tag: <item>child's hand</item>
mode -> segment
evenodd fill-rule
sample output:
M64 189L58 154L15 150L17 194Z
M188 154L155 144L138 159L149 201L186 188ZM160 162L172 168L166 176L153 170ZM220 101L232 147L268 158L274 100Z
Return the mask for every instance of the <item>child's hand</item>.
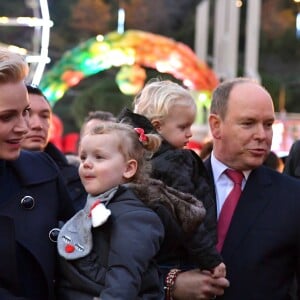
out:
M211 272L211 274L213 278L217 278L226 277L226 267L224 263L220 263L219 265L214 268Z

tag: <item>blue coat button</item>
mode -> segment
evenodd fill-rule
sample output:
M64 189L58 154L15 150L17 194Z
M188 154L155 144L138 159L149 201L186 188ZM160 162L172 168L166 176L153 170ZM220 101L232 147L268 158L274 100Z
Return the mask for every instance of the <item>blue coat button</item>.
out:
M54 228L50 230L49 233L49 239L53 242L57 242L57 240L60 230L59 228Z
M29 210L33 209L35 205L35 201L33 197L29 196L24 196L21 200L21 207L27 210Z

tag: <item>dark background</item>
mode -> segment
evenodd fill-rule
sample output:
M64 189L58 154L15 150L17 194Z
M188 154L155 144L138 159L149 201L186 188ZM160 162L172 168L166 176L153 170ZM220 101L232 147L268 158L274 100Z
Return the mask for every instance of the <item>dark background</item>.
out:
M100 33L104 35L117 29L117 15L118 7L122 6L126 12L125 29L138 29L155 33L173 38L186 44L194 50L195 22L195 6L201 1L183 0L125 0L121 1L107 0L48 0L50 17L54 24L51 30L49 53L51 61L46 70L59 60L65 51L69 50L90 38ZM263 83L272 94L274 101L275 109L279 111L279 100L280 90L285 90L286 94L284 106L287 112L300 113L300 40L296 38L295 21L299 7L291 0L262 0L259 70ZM117 114L124 105L130 106L133 97L123 95L118 89L114 79L117 70L111 69L82 80L79 85L70 90L54 105L54 111L62 118L65 128L65 133L78 130L87 111L96 109L107 110ZM33 46L33 29L21 27L2 27L0 29L0 43L12 44L29 49ZM23 16L32 16L32 10L25 4L29 1L12 0L0 2L0 15L12 17ZM245 34L244 27L247 0L243 0L244 4L241 10L241 22L239 56L240 70L238 75L243 75L242 70ZM147 70L147 77L154 77L158 75L155 70ZM209 30L213 31L213 19ZM163 74L159 77L169 77Z

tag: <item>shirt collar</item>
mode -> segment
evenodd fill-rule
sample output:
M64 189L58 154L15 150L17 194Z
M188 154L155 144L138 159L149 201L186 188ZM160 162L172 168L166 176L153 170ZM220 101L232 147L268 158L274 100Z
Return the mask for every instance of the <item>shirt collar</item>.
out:
M212 165L214 181L216 182L218 181L220 177L228 167L216 158L213 151L212 150L211 157L211 165ZM247 171L242 171L242 172L244 176L245 180L247 180L251 172L251 170L245 170Z

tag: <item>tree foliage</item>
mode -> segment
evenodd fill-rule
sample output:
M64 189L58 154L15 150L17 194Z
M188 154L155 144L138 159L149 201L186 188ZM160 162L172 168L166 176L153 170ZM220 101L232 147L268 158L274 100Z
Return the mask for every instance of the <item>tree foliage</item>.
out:
M109 111L115 115L118 115L121 110L124 106L131 108L132 104L133 97L122 94L119 89L115 81L116 70L112 69L112 70L97 74L91 77L85 79L82 83L80 90L74 88L73 94L74 94L72 106L70 113L73 117L78 127L81 127L83 121L90 111L99 110Z
M111 19L110 6L103 1L95 0L79 0L72 8L72 13L70 23L70 27L77 32L77 34L81 36L82 39L87 39L98 34L106 33L110 30L109 26Z

